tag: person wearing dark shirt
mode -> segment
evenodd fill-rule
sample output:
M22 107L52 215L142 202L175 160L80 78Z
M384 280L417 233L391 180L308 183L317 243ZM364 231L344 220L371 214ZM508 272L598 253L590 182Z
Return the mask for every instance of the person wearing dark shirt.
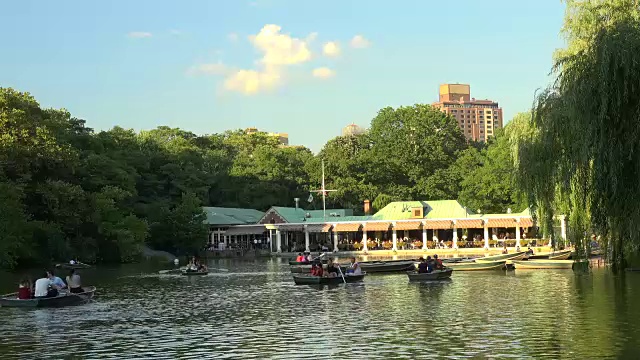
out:
M338 274L338 270L335 265L333 261L333 258L330 258L327 263L327 271L331 277L331 274L335 274L336 277Z
M428 266L426 260L423 258L421 258L418 267L418 273L427 273L428 271Z
M429 273L433 271L435 266L435 264L431 256L428 256L426 261L427 265L427 272Z
M434 255L434 261L435 269L438 270L443 270L444 268L442 261L438 258L438 254Z

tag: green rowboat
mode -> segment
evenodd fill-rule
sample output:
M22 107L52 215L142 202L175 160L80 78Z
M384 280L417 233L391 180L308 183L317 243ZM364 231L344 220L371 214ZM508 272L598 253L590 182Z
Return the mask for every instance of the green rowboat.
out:
M521 252L517 252L508 254L504 254L482 257L484 258L476 258L475 261L479 263L482 262L492 262L502 260L506 261L507 260L519 260L523 258L526 254L526 252L522 251Z
M551 260L566 260L572 255L572 251L570 250L565 250L567 251L562 251L556 252L549 254L548 259Z
M366 274L366 273L359 275L344 274L344 281L342 276L332 277L331 278L327 277L312 276L307 274L303 275L294 275L293 278L296 285L335 285L346 282L346 283L361 282Z
M574 265L574 260L515 260L513 262L517 270L518 269L572 269L573 263Z
M409 281L430 281L448 279L451 277L453 270L450 268L442 270L436 270L429 273L420 273L413 271L408 271L407 274Z
M452 269L456 271L477 271L498 270L502 270L505 266L506 260L497 260L499 261L485 262L472 262L450 263L446 264L446 267Z

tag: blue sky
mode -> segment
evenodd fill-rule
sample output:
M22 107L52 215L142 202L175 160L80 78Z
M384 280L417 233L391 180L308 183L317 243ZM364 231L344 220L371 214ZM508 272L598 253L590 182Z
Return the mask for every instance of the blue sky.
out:
M44 107L66 108L99 131L117 125L138 130L164 125L181 128L201 134L254 126L266 131L289 132L291 144L305 145L317 152L327 140L340 134L341 127L351 123L367 126L380 108L437 101L439 83L456 82L471 84L472 97L498 100L508 119L531 106L535 89L548 84L553 51L564 43L559 33L565 8L559 0L520 1L506 0L460 0L453 2L425 0L323 0L227 0L160 0L58 1L24 0L3 2L0 18L4 31L0 32L0 86L31 92Z

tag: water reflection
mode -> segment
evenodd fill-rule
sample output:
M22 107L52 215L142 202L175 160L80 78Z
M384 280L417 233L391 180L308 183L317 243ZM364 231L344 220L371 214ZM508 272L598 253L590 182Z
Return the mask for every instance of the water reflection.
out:
M197 277L163 274L143 266L130 266L82 272L85 280L99 286L96 301L84 306L60 309L2 309L0 354L2 358L30 356L108 358L189 358L298 359L305 355L368 359L449 357L454 358L599 358L634 357L640 349L639 309L634 302L640 295L640 274L617 278L604 271L577 276L571 271L459 272L449 281L427 283L410 283L405 275L370 275L361 283L318 287L294 286L286 261L280 259L243 261L216 259L208 262L211 274ZM4 287L14 286L5 280Z

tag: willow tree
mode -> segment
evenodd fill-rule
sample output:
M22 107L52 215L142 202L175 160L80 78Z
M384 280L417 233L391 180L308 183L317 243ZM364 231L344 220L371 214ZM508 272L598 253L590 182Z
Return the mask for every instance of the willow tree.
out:
M576 244L579 256L585 256L588 250L590 233L598 234L615 270L624 268L628 260L638 256L640 245L640 38L639 6L637 0L601 0L597 1L568 1L564 32L568 41L567 48L556 53L554 71L557 77L553 85L538 95L533 110L532 129L515 140L521 185L527 190L531 202L538 210L542 227L551 228L554 214L561 206L569 212L570 239Z

